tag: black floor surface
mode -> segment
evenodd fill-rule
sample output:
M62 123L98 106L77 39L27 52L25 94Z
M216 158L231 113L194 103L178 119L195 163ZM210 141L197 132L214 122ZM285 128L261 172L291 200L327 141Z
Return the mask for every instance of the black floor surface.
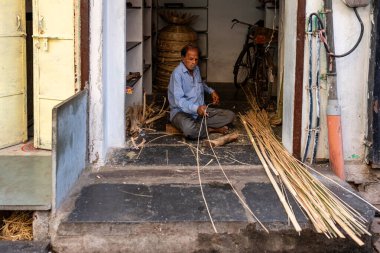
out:
M132 184L94 184L83 188L76 202L74 209L68 218L68 222L166 222L189 221L209 221L208 216L199 186L192 184L172 184L164 183L156 185ZM242 190L242 198L246 200L248 205L262 223L274 223L279 222L284 224L288 223L288 217L271 183L251 182L245 184ZM202 186L214 221L247 221L247 212L229 185L221 183L207 183ZM340 188L335 187L321 179L334 193L369 220L373 217L374 211L360 200L347 193ZM310 223L289 193L289 202L299 223L303 224Z
M169 114L167 116L155 122L153 126L154 132L148 130L142 131L135 142L137 144L145 140L143 147L138 149L131 148L130 144L128 148L116 149L108 156L108 164L117 166L136 165L169 165L192 166L196 165L196 147L198 147L198 142L185 139L182 135L173 135L165 132L167 123L169 123ZM215 148L215 152L222 165L258 165L260 162L247 136L244 127L237 116L230 131L238 131L241 135L237 141L223 146ZM245 113L250 107L242 90L236 89L233 84L210 84L219 94L221 98L221 103L218 107L233 110L237 115L240 113ZM202 141L199 147L201 151L199 155L201 165L209 164L210 165L217 165L217 162L210 148L202 146ZM164 101L165 94L161 93L150 97L147 100L149 105L154 99L155 104L161 105ZM281 126L274 128L274 132L281 137ZM220 134L211 134L210 139L220 138ZM206 96L206 102L210 101L210 97Z

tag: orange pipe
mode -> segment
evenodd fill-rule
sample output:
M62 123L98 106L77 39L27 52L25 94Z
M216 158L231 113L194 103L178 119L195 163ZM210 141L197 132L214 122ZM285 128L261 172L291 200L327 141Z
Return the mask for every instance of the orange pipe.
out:
M343 180L345 180L344 162L343 155L342 135L341 120L341 115L327 115L328 134L329 150L329 156L330 164L331 168L336 175Z

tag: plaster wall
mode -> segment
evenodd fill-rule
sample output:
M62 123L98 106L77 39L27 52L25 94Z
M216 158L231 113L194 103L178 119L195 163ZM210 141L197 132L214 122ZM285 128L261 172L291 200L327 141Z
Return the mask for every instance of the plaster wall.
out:
M367 125L367 111L368 79L370 51L371 23L372 18L371 7L368 6L364 8L358 8L358 12L362 19L364 24L364 33L363 38L357 49L353 53L346 57L337 59L337 72L338 96L342 112L342 131L343 139L344 159L353 160L363 159L365 148L363 144ZM335 47L336 53L342 53L348 51L355 43L360 33L360 27L353 11L347 7L340 1L333 1L333 8L336 9L334 17Z
M225 0L209 0L209 9L208 46L209 52L207 66L207 82L233 82L233 67L238 56L243 47L244 40L247 32L247 27L242 25L235 25L233 29L231 29L231 20L235 18L242 21L253 24L260 19L264 19L264 10L257 9L256 7L261 5L258 0L237 0L233 1Z
M343 58L336 58L337 74L338 99L341 106L342 131L344 155L344 160L359 160L364 158L365 147L363 145L367 127L367 109L368 81L369 61L370 53L371 19L372 15L370 6L357 9L362 19L364 24L364 33L363 38L358 47L353 53ZM351 49L358 39L360 32L360 26L352 9L345 6L342 1L333 1L334 23L334 31L335 53L340 54L346 52ZM320 141L318 145L317 158L328 158L328 146L326 116L326 111L328 95L327 86L326 82L322 78L321 83L322 87L321 92L321 120ZM307 18L311 12L316 12L322 9L323 5L323 1L307 1ZM309 66L308 64L309 56L309 47L308 42L306 39L305 47L304 83L307 87ZM303 119L303 129L307 128L308 121L307 117L309 100L304 88ZM322 62L321 71L322 77L326 72L326 59L323 47L321 50L321 58ZM306 130L303 131L302 146L303 151L306 141ZM314 47L313 55L317 54ZM313 76L315 81L315 71L313 71Z
M103 104L104 100L103 73L103 28L102 24L103 16L103 0L90 0L90 64L89 87L89 163L98 163L101 165L105 158L106 152L106 145L104 145L104 141L105 137L104 128L105 117Z
M106 1L100 0L91 0L90 5L90 74L89 97L89 162L94 163L100 166L105 162L107 150L111 147L119 147L124 145L124 97L125 75L125 40L125 1L121 0Z
M295 73L296 57L296 53L297 11L297 0L289 0L281 3L281 8L284 8L280 12L284 14L281 18L281 21L283 29L282 33L283 37L282 39L283 41L280 46L283 47L283 57L284 61L283 72L284 72L283 79L283 108L282 141L287 150L292 153L293 133L293 128L294 96Z
M105 127L105 150L109 147L121 147L124 145L125 137L125 114L124 110L125 82L126 72L125 68L126 64L126 56L125 52L126 38L126 9L125 0L104 1L103 38L103 50L104 54L103 63L103 86L105 90L104 111L105 115L104 129Z

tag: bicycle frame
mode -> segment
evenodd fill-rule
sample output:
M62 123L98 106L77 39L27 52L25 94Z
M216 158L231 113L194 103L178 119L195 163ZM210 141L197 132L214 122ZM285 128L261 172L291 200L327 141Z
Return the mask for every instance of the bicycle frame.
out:
M233 24L231 28L238 23L248 26L247 34L245 38L243 49L239 55L234 66L234 83L237 89L250 83L253 93L257 100L259 107L264 108L269 104L271 96L271 91L274 80L273 75L273 67L272 56L268 49L268 45L265 43L258 43L255 40L256 33L255 28L260 26L256 24L254 25L234 19L232 20Z

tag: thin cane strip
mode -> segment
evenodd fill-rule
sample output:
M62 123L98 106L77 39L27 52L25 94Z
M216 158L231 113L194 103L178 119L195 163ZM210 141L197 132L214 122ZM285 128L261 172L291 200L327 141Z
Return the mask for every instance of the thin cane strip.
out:
M331 195L329 190L325 190L325 186L324 186L318 181L313 178L309 172L308 174L303 166L300 166L297 161L281 148L277 151L276 145L271 145L268 152L268 155L271 159L278 156L272 156L274 150L280 157L279 152L285 156L287 161L292 169L292 173L285 173L281 175L292 176L297 180L290 181L293 183L299 180L306 181L302 184L298 184L301 188L310 187L315 191L312 195L313 198L321 198L321 201L312 201L312 206L323 205L327 206L327 210L321 209L324 213L325 219L331 219L332 213L330 212L334 212L342 215L342 222L346 222L348 224L345 229L353 228L353 231L359 230L359 233L362 233L361 228L364 227L362 223L355 220L354 218L358 216L360 222L364 220L357 211L350 207L345 203L340 203L342 199L332 197L331 199L330 195ZM268 130L263 133L258 139L263 145L268 146L265 141L261 141L268 135ZM259 116L261 117L254 117L254 119L265 120L265 113ZM279 144L275 138L270 138L272 143ZM335 227L334 223L330 223L328 227ZM280 171L281 166L277 166L276 163L277 170ZM249 122L251 126L256 124L250 122ZM331 204L325 204L329 202L330 200ZM259 131L254 131L255 134ZM301 176L294 176L298 174ZM253 114L250 112L248 115ZM262 127L262 124L258 128ZM273 161L272 164L276 164Z
M337 222L350 237L360 246L364 245L364 242L346 226L347 225L343 222L341 220L338 216L334 216L334 218ZM343 236L342 238L344 238Z
M333 205L341 205L344 209L345 210L355 217L365 222L366 220L354 209L348 205L337 196L325 186L322 184L318 184L318 188L316 188L320 193L321 194L326 197L330 199L329 200L334 202L335 204ZM331 195L328 195L329 194Z
M221 165L217 156L212 146L210 144L210 147L215 157L219 167L221 170L227 181L233 190L235 194L239 199L243 205L251 214L255 219L262 227L268 234L269 232L268 230L257 217L246 203L238 193L237 191L230 181L224 170ZM206 126L206 132L208 140L210 140L209 137L209 135ZM207 122L206 117L204 117L205 121ZM205 124L207 125L207 123Z
M141 153L142 153L144 146L156 140L161 138L176 135L174 134L164 134L164 135L156 137L157 138L154 138L151 140L145 143L141 148L136 158L137 159L139 158Z
M317 224L324 232L328 231L328 227L330 226L325 220L323 216L320 213L315 207L315 206L310 199L308 195L302 192L297 196L296 200L300 201L301 206L303 206L304 210L308 211L308 212Z
M289 190L289 184L293 187L297 195L292 194L296 200L309 217L316 229L324 234L328 237L345 237L337 227L339 226L360 246L362 242L359 237L363 234L369 234L363 224L363 219L359 213L338 198L333 194L322 184L311 175L302 164L301 164L285 150L281 144L273 135L272 131L264 130L268 125L266 122L268 117L264 110L259 112L252 101L253 110L241 117L244 124L252 142L253 137L252 132L257 138L257 144L253 146L263 164L264 168L269 170L268 166L273 167L271 171L276 171L280 174L279 178ZM262 158L267 155L267 159ZM284 178L288 179L288 184ZM250 127L246 127L247 123ZM263 160L266 161L265 166Z
M258 148L252 135L248 128L247 124L243 119L243 124L248 134L252 144L261 161L268 176L280 200L284 207L286 212L292 223L296 231L299 232L302 230L295 217L293 213L291 213L290 209L284 199L284 197L278 187L278 186L269 170L268 166L265 161L265 160L260 152L259 148Z
M285 196L287 202L293 214L294 214L294 211L292 205L290 203L290 199L289 201L288 195L285 188L284 184L280 177L278 175L278 181L279 181L281 186L281 190ZM290 220L288 216L288 224L290 224Z
M321 176L333 183L335 184L342 189L347 192L353 195L367 204L372 208L377 211L380 212L380 209L373 205L363 198L357 194L347 189L332 179L324 175L306 164L302 163L302 162L297 160L297 162Z
M318 206L309 195L304 193L303 193L298 194L299 198L303 199L304 208L310 211L310 212L316 221L317 221L321 228L324 232L328 230L326 227L328 226L331 227L335 226L327 221L330 215L324 210L318 207Z
M326 199L326 202L331 202L330 206L333 208L333 207L337 207L341 210L342 214L346 214L344 215L348 217L350 216L354 217L363 221L365 222L365 219L363 220L363 217L355 211L357 213L352 212L352 209L347 208L347 204L343 203L337 199L335 194L332 196L326 195L324 192L322 196L321 194L321 197ZM327 188L325 188L326 192L332 192ZM353 221L355 221L354 219ZM322 195L322 192L321 193Z
M300 193L297 198L302 200L301 203L303 203L303 208L308 211L312 218L313 218L315 227L318 227L321 231L322 232L326 234L327 233L335 237L337 237L337 235L334 229L335 225L328 222L326 220L322 214L318 211L310 200L308 195L304 194L305 193Z
M274 167L272 163L266 154L265 148L264 148L262 143L259 140L257 143L261 152L262 153L265 160L272 172L277 176L279 176L279 173L278 172Z
M324 227L321 225L319 225L323 222L319 219L319 216L315 216L311 211L311 208L304 208L308 206L308 202L304 202L304 199L301 193L295 198L298 204L299 203L302 207L302 208L306 213L310 221L311 221L315 228L318 234L319 233L325 233L322 231L325 231Z
M294 197L296 194L296 193L293 188L290 184L288 178L284 175L282 169L281 171L279 170L280 166L278 166L278 162L275 167L274 164L276 161L277 160L270 159L266 156L264 156L269 166L275 174L277 176L281 175L281 177L282 181L289 187L287 187ZM260 149L262 153L265 152L265 148L262 146L264 145L259 142L258 142ZM282 172L282 176L281 174Z
M340 201L340 202L344 207L349 212L353 215L359 219L363 222L368 222L368 220L363 217L360 213L350 206L344 202L343 201L343 200L329 189L326 187L325 187L327 192L328 191L331 194L337 199Z
M322 196L323 200L324 203L327 208L327 210L331 215L338 214L342 214L339 216L343 219L342 220L346 221L347 225L353 229L355 229L354 226L356 226L356 222L354 221L352 216L351 216L344 212L346 211L342 209L340 209L340 206L336 206L332 205L329 201L332 201L327 199ZM350 220L351 222L350 224L347 220ZM349 225L352 223L353 226ZM337 210L339 211L336 211Z
M292 185L281 166L278 164L276 160L272 160L275 166L276 167L281 179L289 191L294 197L297 196L297 192L294 189Z
M218 233L216 228L212 217L206 200L203 189L202 184L202 182L200 172L199 154L198 149L199 151L199 145L200 135L202 128L203 122L203 118L200 125L200 129L198 135L196 158L198 175L199 183L202 196L203 199L206 207L206 209L208 213L212 226L216 234L217 233Z

